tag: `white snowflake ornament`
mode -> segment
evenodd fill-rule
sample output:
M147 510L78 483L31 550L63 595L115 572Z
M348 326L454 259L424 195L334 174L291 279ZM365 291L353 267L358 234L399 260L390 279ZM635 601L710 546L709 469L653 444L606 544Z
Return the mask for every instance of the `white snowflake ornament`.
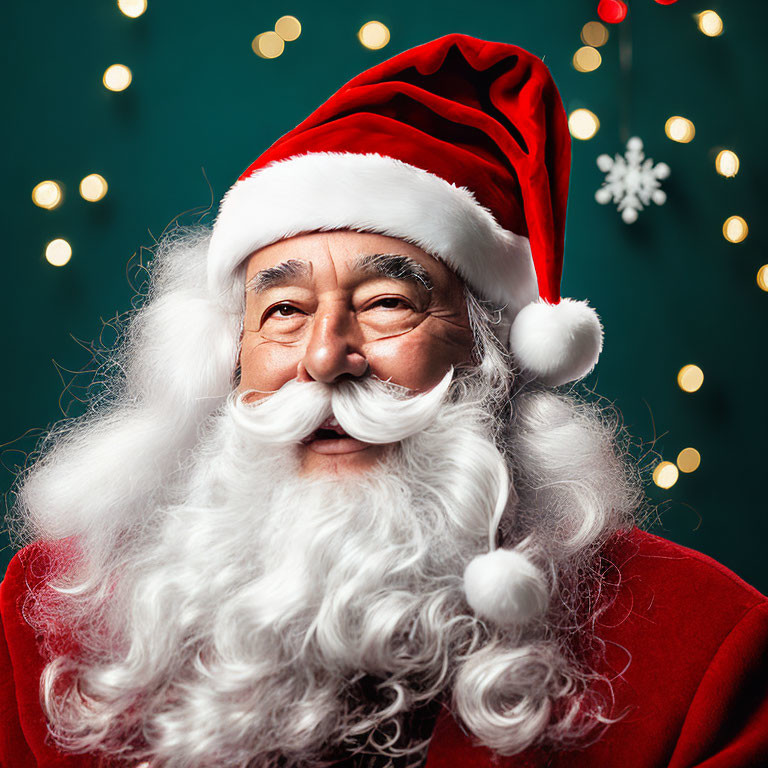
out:
M630 224L637 220L639 210L648 206L651 201L661 206L666 200L666 194L660 187L660 179L666 179L670 174L670 167L665 163L659 163L654 166L652 158L645 159L642 140L638 137L631 137L627 143L624 157L617 154L612 158L605 153L597 158L597 165L607 176L601 188L596 191L595 198L599 204L615 203L625 223Z

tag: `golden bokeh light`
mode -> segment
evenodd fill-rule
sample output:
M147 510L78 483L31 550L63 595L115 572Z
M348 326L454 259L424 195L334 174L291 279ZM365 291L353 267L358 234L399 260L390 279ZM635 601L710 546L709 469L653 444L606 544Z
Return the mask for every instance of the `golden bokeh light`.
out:
M104 72L103 79L103 84L107 89L116 92L124 91L130 84L132 80L132 75L131 71L127 66L120 64L113 64Z
M573 137L582 140L587 140L592 138L599 130L600 124L596 115L588 109L582 108L573 111L568 118L568 123L570 132Z
M677 382L679 387L684 391L690 393L696 392L703 385L704 375L702 369L698 366L694 364L687 364L680 369L677 376Z
M600 52L596 48L589 46L583 46L576 51L572 60L572 64L575 69L580 72L590 72L595 70L600 66L602 61Z
M269 59L273 59L278 57L283 53L285 46L284 40L274 31L270 31L259 34L252 40L252 49L260 58Z
M679 116L672 116L666 121L665 130L667 137L674 141L681 143L688 143L695 137L695 128L693 123L686 118Z
M274 30L284 41L289 42L295 41L300 36L302 28L301 24L297 18L288 14L279 18L275 24Z
M679 472L677 466L671 462L667 461L660 461L653 470L653 482L659 487L665 489L671 488L677 481L679 477Z
M87 201L92 202L96 202L100 200L106 195L108 188L107 182L101 175L94 173L87 176L82 179L79 186L80 195Z
M757 283L761 290L768 292L768 264L764 264L758 271L757 276Z
M49 210L56 208L62 202L63 194L61 187L57 182L50 180L46 180L36 184L32 191L32 200L36 206Z
M132 18L136 18L142 15L147 10L147 0L117 0L117 4L120 11L126 16Z
M358 33L359 40L364 47L373 50L377 50L386 46L390 40L390 32L387 26L378 21L369 21L362 26Z
M72 254L72 250L70 244L64 239L58 238L49 242L46 248L45 255L46 260L52 265L58 267L64 266L70 261Z
M721 17L714 11L710 10L706 10L697 14L697 24L700 31L704 34L711 37L719 36L723 31L724 26Z
M701 458L700 454L695 448L687 447L678 454L676 462L678 468L681 472L688 473L693 472L700 467Z
M739 159L735 152L728 150L723 150L718 153L715 161L716 169L719 174L726 177L733 177L738 173L740 164Z
M748 236L748 225L744 218L740 216L735 215L727 218L724 223L722 229L724 238L731 243L740 243Z
M599 47L605 44L609 37L609 33L607 27L598 21L590 21L583 25L581 32L581 40L586 46Z

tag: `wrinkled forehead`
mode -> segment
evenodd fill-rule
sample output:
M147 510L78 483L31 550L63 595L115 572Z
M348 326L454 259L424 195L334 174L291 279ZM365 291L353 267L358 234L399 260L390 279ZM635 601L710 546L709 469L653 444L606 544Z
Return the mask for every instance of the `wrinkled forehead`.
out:
M463 291L464 282L449 266L412 243L388 236L345 230L308 233L284 239L255 251L246 260L244 277L247 288L257 292L282 284L310 284L319 276L332 271L340 280L353 281L378 277L414 282L429 290L439 288Z

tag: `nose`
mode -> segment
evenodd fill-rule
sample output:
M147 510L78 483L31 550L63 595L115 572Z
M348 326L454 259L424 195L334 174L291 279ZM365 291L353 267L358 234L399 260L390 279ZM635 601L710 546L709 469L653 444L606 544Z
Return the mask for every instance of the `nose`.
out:
M368 363L361 349L362 340L352 312L340 301L329 306L318 309L313 320L311 334L304 355L298 365L297 376L299 381L317 381L331 384L342 376L362 377L368 369Z

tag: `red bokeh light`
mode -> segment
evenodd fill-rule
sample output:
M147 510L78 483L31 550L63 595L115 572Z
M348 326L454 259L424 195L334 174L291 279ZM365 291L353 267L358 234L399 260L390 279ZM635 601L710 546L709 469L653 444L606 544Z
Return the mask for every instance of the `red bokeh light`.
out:
M627 4L619 0L600 0L597 10L598 15L601 20L607 23L616 24L621 22L625 19L627 12Z

